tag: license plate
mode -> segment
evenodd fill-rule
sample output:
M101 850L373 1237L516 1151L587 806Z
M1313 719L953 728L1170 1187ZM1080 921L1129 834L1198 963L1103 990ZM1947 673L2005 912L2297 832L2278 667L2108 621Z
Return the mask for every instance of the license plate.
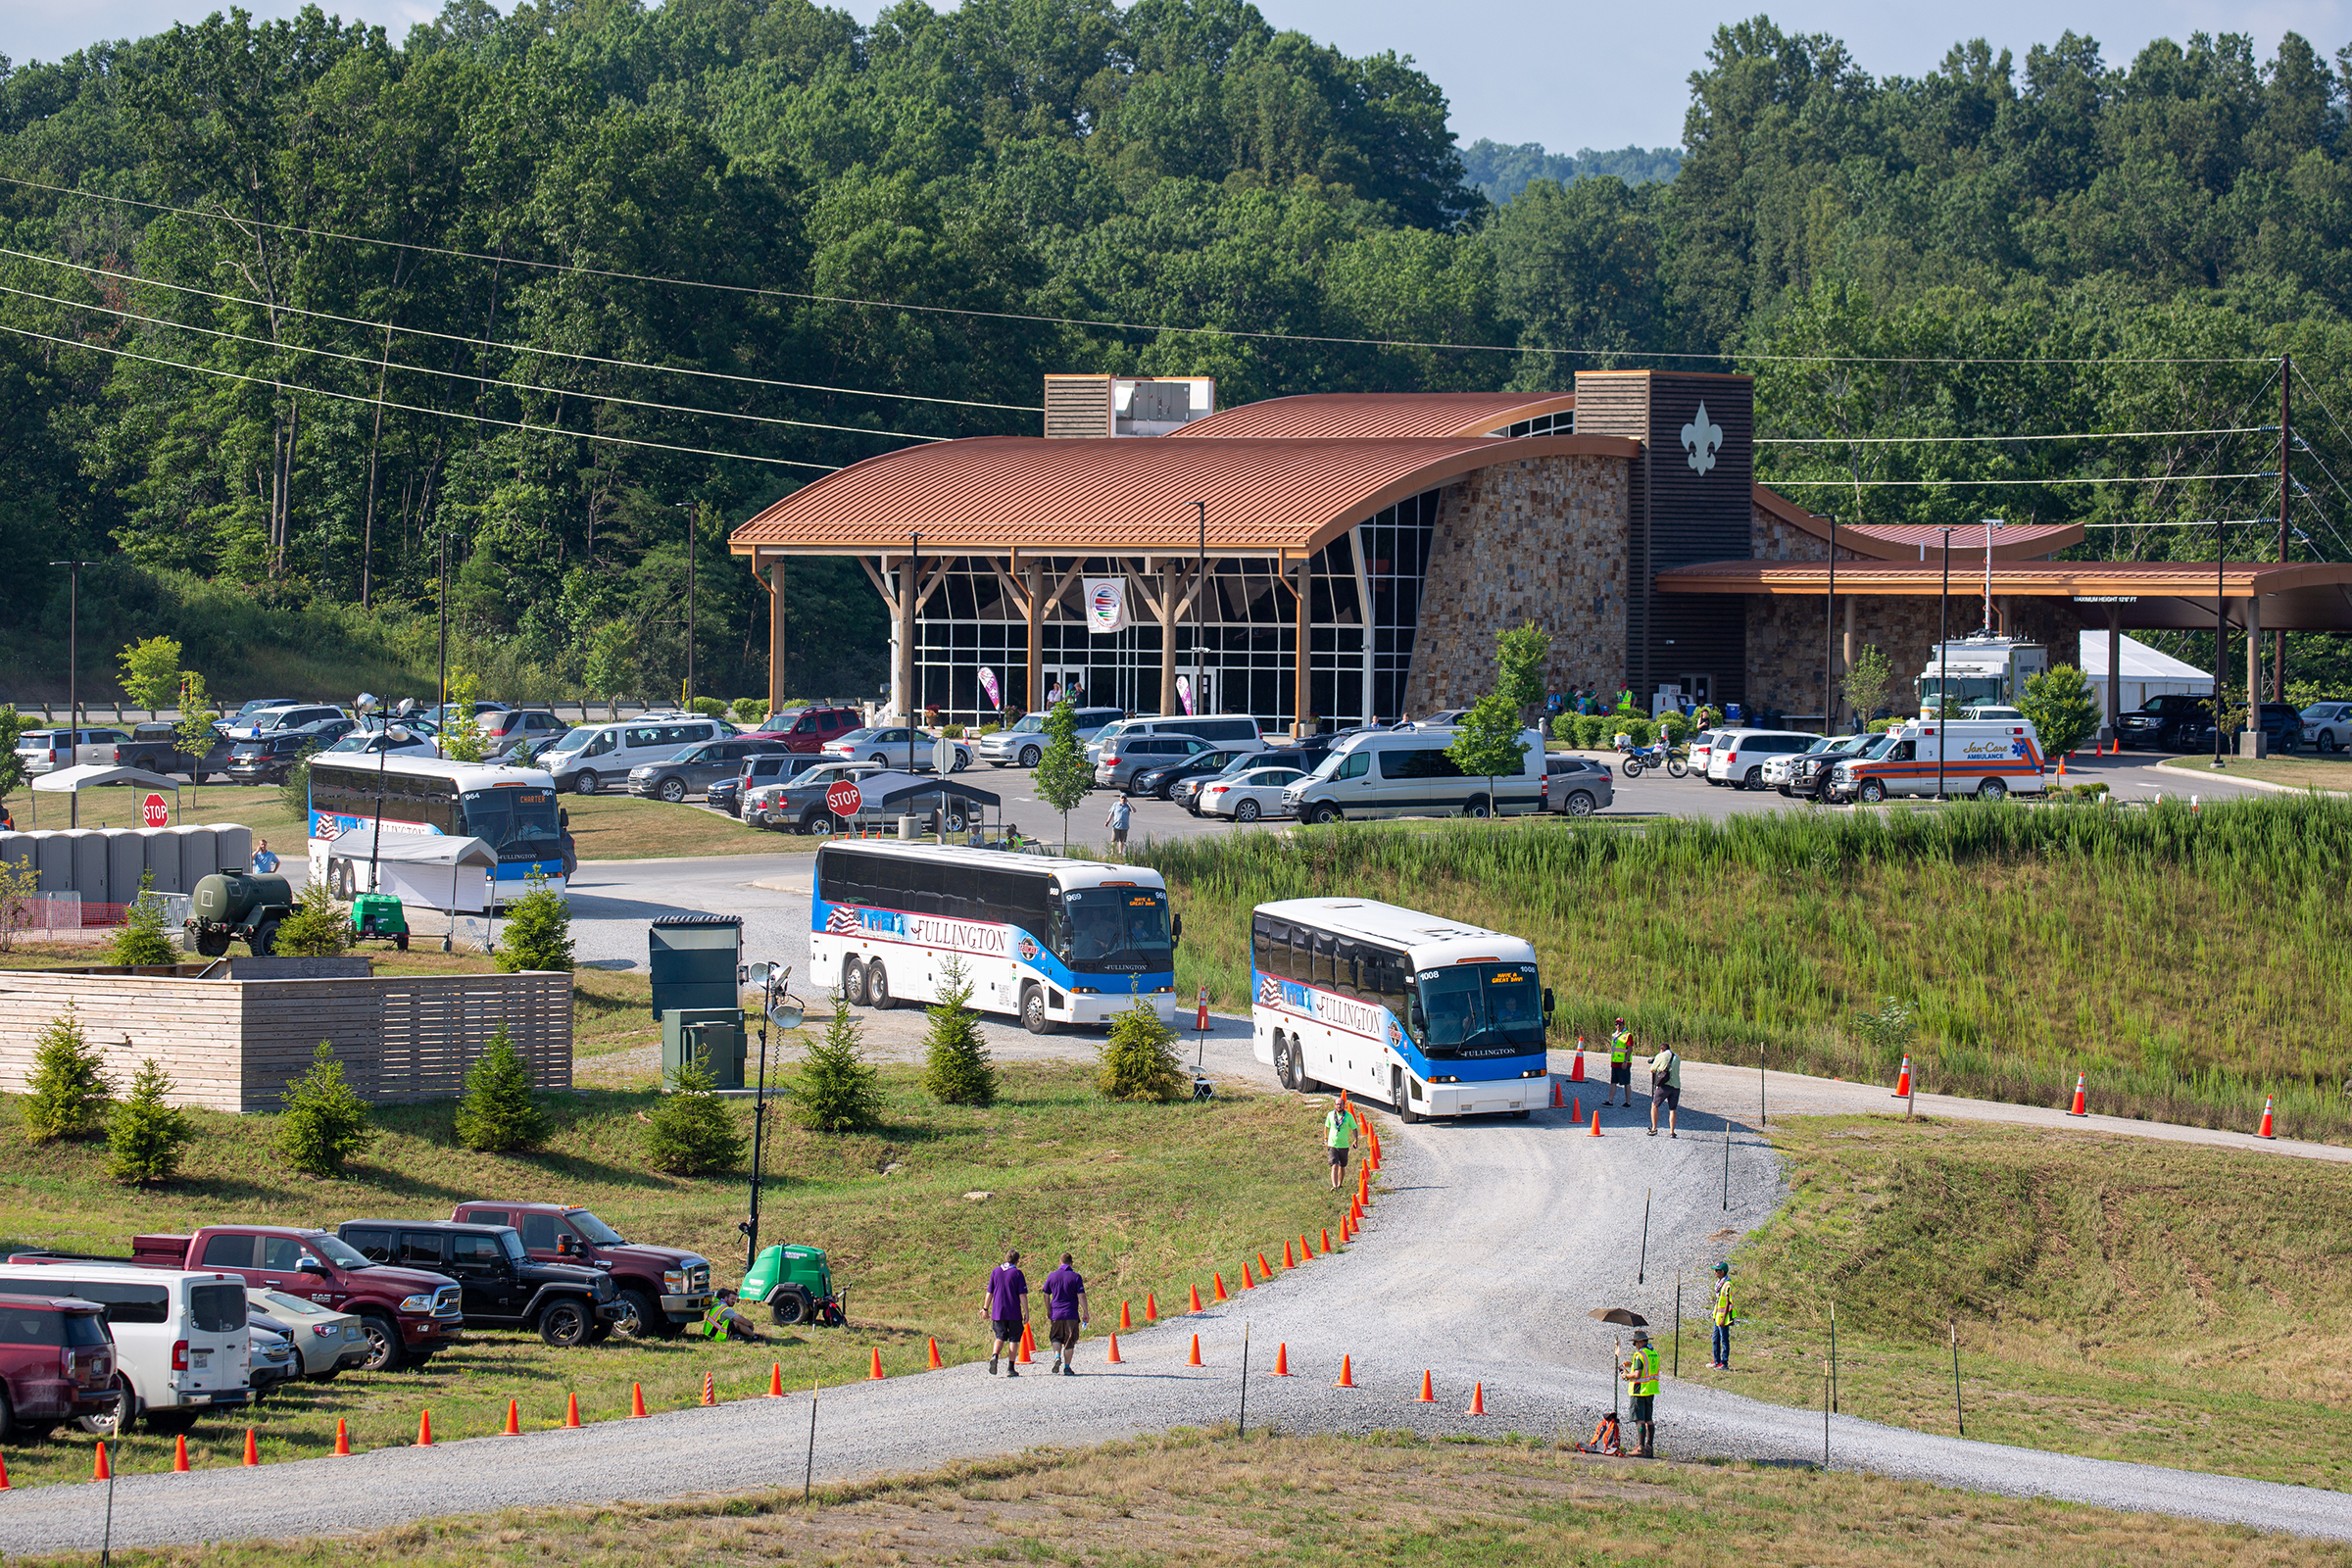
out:
M209 1368L210 1351L193 1351L191 1355L193 1367L198 1370L204 1370Z

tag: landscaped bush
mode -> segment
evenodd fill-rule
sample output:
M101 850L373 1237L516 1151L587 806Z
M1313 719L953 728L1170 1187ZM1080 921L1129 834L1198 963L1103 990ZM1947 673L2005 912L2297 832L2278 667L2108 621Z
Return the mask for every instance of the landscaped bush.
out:
M321 1040L315 1050L313 1066L286 1088L276 1140L278 1153L292 1169L314 1176L339 1176L346 1162L373 1147L377 1137L368 1106L346 1079L329 1042Z

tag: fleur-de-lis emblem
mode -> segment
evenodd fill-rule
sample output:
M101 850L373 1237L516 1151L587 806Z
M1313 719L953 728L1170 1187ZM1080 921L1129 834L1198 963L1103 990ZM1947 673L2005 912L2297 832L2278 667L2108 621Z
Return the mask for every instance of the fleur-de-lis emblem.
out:
M1716 463L1716 454L1723 442L1724 433L1721 426L1711 423L1703 400L1698 407L1693 420L1681 428L1680 439L1688 454L1688 465L1702 477Z

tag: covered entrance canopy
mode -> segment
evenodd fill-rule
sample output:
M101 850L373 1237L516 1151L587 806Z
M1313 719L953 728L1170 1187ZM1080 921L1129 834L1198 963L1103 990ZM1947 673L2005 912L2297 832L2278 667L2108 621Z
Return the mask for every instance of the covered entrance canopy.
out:
M2230 562L2220 566L2193 563L1996 561L1989 569L1989 592L1996 601L2006 597L2055 598L2110 608L2116 623L2126 629L2209 629L2215 625L2217 597L2227 625L2235 630L2352 631L2352 564ZM1657 578L1661 593L1825 597L1832 589L1830 563L1753 560L1710 563L1664 571ZM1838 596L1974 599L1985 590L1985 570L1961 554L1956 536L1948 580L1939 557L1920 562L1848 561L1837 563L1835 587Z

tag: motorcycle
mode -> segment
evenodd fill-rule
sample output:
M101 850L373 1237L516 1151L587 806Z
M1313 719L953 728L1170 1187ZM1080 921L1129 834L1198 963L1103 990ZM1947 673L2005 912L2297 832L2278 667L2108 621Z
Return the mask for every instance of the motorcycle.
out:
M1676 751L1667 742L1661 741L1648 747L1630 749L1623 763L1624 775L1630 779L1639 778L1643 770L1662 768L1675 778L1686 778L1690 773L1687 751Z

